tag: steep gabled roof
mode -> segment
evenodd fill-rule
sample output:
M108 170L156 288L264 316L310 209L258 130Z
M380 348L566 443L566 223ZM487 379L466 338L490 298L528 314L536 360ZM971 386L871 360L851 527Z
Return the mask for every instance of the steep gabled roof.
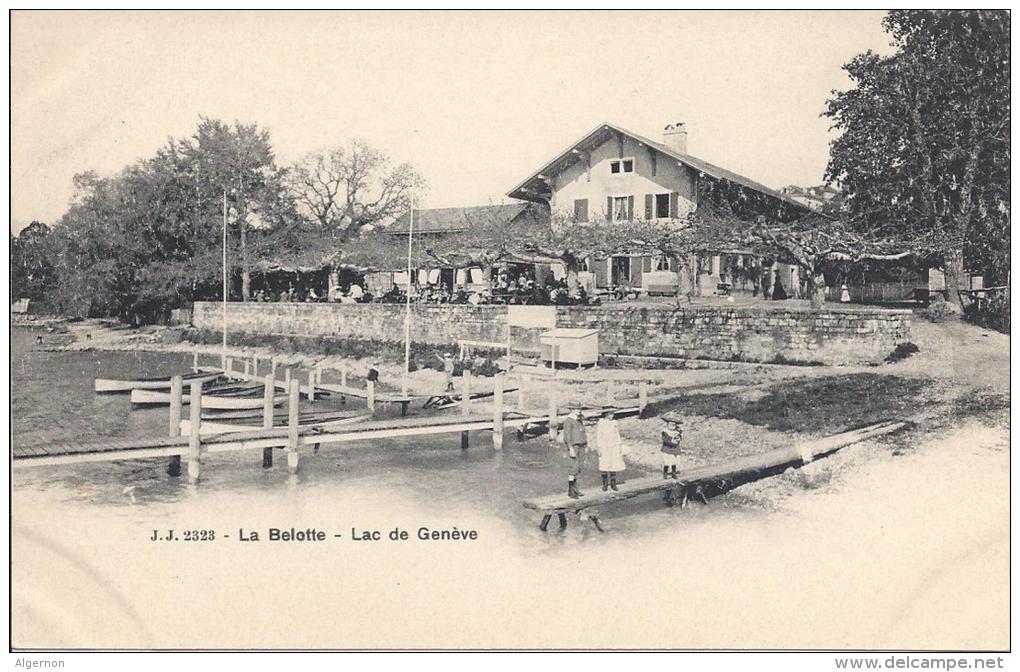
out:
M509 223L534 206L527 203L512 203L496 205L447 208L414 209L414 233L446 233L467 231L473 226L496 223ZM388 233L395 234L406 234L409 226L409 213L406 213L386 228Z
M594 149L618 134L626 136L684 164L712 178L729 181L776 198L802 209L808 209L804 205L772 189L738 174L691 155L679 152L663 144L613 124L606 122L598 126L508 192L509 197L536 202L543 200L536 195L540 182L539 177L547 174L559 172L578 159L577 152Z

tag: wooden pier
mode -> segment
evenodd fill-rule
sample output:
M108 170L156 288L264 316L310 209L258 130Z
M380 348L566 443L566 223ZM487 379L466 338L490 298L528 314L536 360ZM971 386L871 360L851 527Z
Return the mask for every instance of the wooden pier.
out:
M491 414L471 413L470 395L458 415L440 415L428 417L380 419L376 420L360 418L304 425L299 411L300 389L296 377L289 380L287 390L287 421L285 426L275 425L276 380L271 372L264 379L263 428L211 434L202 430L203 424L210 421L203 416L203 391L200 382L189 385L190 411L186 423L182 415L184 386L180 375L172 379L168 436L162 437L107 439L85 442L64 442L42 445L20 446L13 449L14 468L164 457L170 458L168 473L173 476L180 476L182 459L187 459L189 480L196 482L200 479L203 455L230 451L262 451L262 465L267 468L273 465L273 450L286 450L289 471L297 472L302 450L311 445L317 451L320 446L378 439L446 434L461 434L461 448L467 448L469 432L491 431L494 449L501 450L505 428L540 427L544 425L554 430L566 415L553 411L547 417L504 409L503 403L504 376L499 375L494 378L493 409ZM640 408L617 408L620 413L636 413ZM601 413L600 408L588 413Z
M285 450L289 472L297 473L302 452L311 446L316 453L321 446L379 439L460 433L460 447L468 449L470 432L490 431L494 450L502 450L505 429L517 429L520 440L530 432L548 431L552 441L566 416L551 402L547 413L504 407L504 396L507 391L504 373L494 377L492 391L471 392L472 375L465 371L461 392L442 394L461 408L458 415L372 419L375 401L401 403L406 415L406 404L413 400L434 398L438 395L376 395L370 380L363 391L346 386L346 370L341 371L341 384L323 383L320 366L308 372L308 384L304 387L290 369L285 369L283 382L276 379L276 362L265 376L258 376L258 360L244 361L244 372L234 370L232 358L223 357L222 368L225 378L261 386L263 395L261 414L256 410L231 411L215 416L205 412L207 391L197 380L185 385L182 376L174 376L170 383L168 432L166 436L105 439L83 442L66 442L14 447L12 453L14 468L47 466L106 461L169 458L167 473L173 477L181 476L183 460L187 462L188 479L194 483L200 479L204 455L233 451L261 451L263 468L273 467L275 450ZM299 405L302 394L312 400L321 391L362 396L368 401L368 413L301 413ZM618 415L633 415L642 411L648 399L642 386L638 401L617 401L583 411L587 417L597 417L612 408ZM472 412L472 401L481 397L492 397L492 413L480 414ZM229 426L220 419L245 419L262 427ZM286 408L278 412L274 407L282 400L275 392L284 389ZM183 412L184 404L191 404L186 418ZM196 353L193 369L200 372Z
M828 455L848 445L895 432L907 427L907 423L890 421L838 434L828 437L733 460L723 463L695 468L679 473L677 479L664 479L661 475L630 479L618 485L618 490L603 491L586 489L582 498L571 498L562 493L523 501L523 507L537 511L543 516L539 528L545 532L553 514L557 514L561 529L567 527L567 513L583 514L604 532L596 506L610 504L648 494L662 494L667 505L693 496L705 501L707 497L724 492L738 485L779 473L790 467L798 468L814 460Z

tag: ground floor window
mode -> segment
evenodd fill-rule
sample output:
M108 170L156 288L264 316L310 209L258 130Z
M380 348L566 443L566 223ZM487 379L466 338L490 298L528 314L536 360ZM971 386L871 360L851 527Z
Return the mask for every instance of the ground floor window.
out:
M613 197L612 201L613 205L612 209L614 221L626 221L632 219L632 210L633 196L622 196L620 197Z
M655 209L654 216L659 219L668 218L671 216L670 209L670 194L666 193L667 194L655 194Z

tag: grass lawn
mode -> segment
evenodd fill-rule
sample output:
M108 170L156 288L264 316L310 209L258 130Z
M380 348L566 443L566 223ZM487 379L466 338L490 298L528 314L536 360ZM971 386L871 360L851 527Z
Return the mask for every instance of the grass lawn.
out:
M925 394L932 382L926 379L874 373L851 374L777 381L764 390L754 390L744 393L725 393L692 395L649 404L648 413L654 416L674 409L682 414L735 420L775 431L829 434L894 418L911 416L923 408L935 402Z

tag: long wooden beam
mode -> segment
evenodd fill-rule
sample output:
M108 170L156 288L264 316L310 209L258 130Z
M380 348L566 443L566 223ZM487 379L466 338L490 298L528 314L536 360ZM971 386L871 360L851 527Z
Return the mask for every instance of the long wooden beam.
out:
M690 469L679 474L679 482L688 485L709 482L729 481L742 476L753 476L789 466L799 467L851 444L898 431L908 425L904 422L884 422L843 433L721 463ZM620 485L618 491L592 492L579 499L574 499L562 494L552 495L523 501L523 506L544 514L577 512L596 506L676 487L678 481L666 480L658 476L653 478L632 479Z

